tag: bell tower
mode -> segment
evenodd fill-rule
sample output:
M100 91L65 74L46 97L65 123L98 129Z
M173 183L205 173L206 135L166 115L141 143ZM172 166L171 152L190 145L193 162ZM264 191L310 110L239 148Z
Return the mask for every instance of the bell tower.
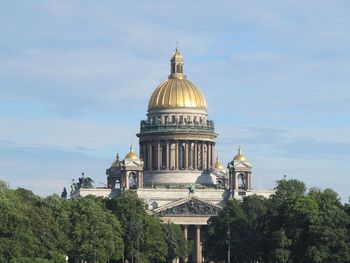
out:
M251 163L247 160L245 156L243 155L241 147L239 147L238 152L233 159L228 165L231 194L232 197L237 196L245 196L247 191L251 191L252 187L251 180L252 167Z
M119 154L117 154L116 160L112 163L111 167L106 170L108 188L112 189L112 190L116 189L120 189L121 191L131 189L138 189L143 188L143 168L144 164L142 160L138 157L136 153L134 152L133 145L131 145L129 153L125 157L123 161L119 161Z

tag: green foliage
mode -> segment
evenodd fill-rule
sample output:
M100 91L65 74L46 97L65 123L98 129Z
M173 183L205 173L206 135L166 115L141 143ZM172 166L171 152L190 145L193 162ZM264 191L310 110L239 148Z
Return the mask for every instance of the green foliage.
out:
M122 258L124 249L121 234L121 227L119 222L110 212L105 209L103 201L100 199L92 197L88 197L84 198L70 200L70 210L69 219L70 223L68 236L71 241L71 245L68 252L69 257L80 261L97 262L105 262L110 259L118 260Z
M172 223L168 223L170 224L164 224L163 226L165 233L168 250L167 262L169 262L173 259L177 257L183 259L184 259L188 256L189 252L190 246L185 238L181 229L179 225L176 225Z
M107 206L118 218L122 224L123 232L123 237L125 245L125 256L129 261L158 263L162 262L166 262L176 256L181 256L185 257L187 255L186 247L176 244L177 247L173 248L173 243L168 240L169 233L165 227L161 223L158 218L149 215L146 210L146 204L138 198L135 192L131 191L124 191L118 198L112 199L107 201ZM179 229L177 229L170 232L175 235L170 237L177 242L181 242L184 238L182 233L180 238Z
M282 180L277 183L275 195L269 199L253 196L247 197L240 203L233 200L228 202L218 216L210 219L204 244L205 254L208 258L215 260L227 260L228 240L227 230L230 229L231 235L231 262L290 262L307 263L350 262L350 208L348 204L342 205L337 194L330 189L320 190L313 187L307 194L305 184L297 180Z
M293 179L287 180L284 179L282 180L277 181L277 185L275 189L276 190L275 195L276 198L290 198L301 195L304 195L307 189L305 183L296 179Z
M0 262L21 263L63 263L67 254L70 262L118 262L125 257L131 262L157 263L170 262L176 257L186 257L188 253L188 247L180 227L172 224L163 225L157 217L152 216L147 213L145 203L138 198L135 192L124 192L117 198L109 200L90 196L84 198L67 200L56 195L49 196L44 198L35 195L30 191L23 189L11 190L6 185L0 184Z

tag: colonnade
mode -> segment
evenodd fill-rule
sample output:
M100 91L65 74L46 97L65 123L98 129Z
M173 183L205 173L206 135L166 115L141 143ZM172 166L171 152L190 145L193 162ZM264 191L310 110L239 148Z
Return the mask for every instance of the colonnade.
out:
M182 140L176 141L171 140L167 141L156 141L140 142L140 155L144 162L145 170L206 170L213 166L215 162L215 143L209 141L187 140Z
M196 263L202 263L203 259L202 256L202 252L201 233L201 225L194 225L195 229L194 238L195 243L194 246L194 258L193 262ZM189 225L183 225L183 229L185 238L187 241L189 237L188 231ZM175 258L174 263L179 263L179 260ZM189 259L185 259L185 263L187 263Z

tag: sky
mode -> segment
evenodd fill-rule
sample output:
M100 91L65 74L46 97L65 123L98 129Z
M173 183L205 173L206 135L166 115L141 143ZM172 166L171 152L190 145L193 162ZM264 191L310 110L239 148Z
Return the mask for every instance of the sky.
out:
M301 0L187 1L117 1L61 0L53 1L0 0L0 179L9 183L12 188L25 187L42 196L59 193L83 172L94 179L96 187L106 184L105 171L114 160L117 152L122 156L126 154L131 143L138 144L139 121L146 118L148 101L153 91L169 74L171 57L177 42L185 60L185 74L203 93L207 102L209 118L215 121L217 134L216 150L225 165L233 159L239 145L253 165L253 188L272 188L284 175L304 181L308 187L333 188L346 203L350 194L350 20L350 1Z

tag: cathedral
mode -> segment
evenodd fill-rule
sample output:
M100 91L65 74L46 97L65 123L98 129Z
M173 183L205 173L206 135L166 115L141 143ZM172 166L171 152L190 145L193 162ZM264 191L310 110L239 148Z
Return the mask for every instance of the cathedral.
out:
M136 153L132 144L129 152L121 159L118 154L115 160L106 171L107 179L107 185L103 188L94 188L91 184L87 186L81 185L72 191L71 198L95 195L110 198L117 196L123 191L128 190L135 191L139 197L146 202L151 213L158 216L165 223L171 222L182 226L186 239L193 240L194 244L194 253L188 257L187 262L203 262L201 241L209 218L216 215L227 201L232 197L242 201L243 197L256 194L268 197L272 194L274 190L257 190L253 188L252 179L252 165L239 146L232 160L227 165L223 165L215 151L215 142L218 135L215 131L214 121L209 119L204 94L184 75L184 59L177 47L170 61L170 75L154 90L149 100L146 118L140 122L140 129L137 135L139 139L139 152Z

